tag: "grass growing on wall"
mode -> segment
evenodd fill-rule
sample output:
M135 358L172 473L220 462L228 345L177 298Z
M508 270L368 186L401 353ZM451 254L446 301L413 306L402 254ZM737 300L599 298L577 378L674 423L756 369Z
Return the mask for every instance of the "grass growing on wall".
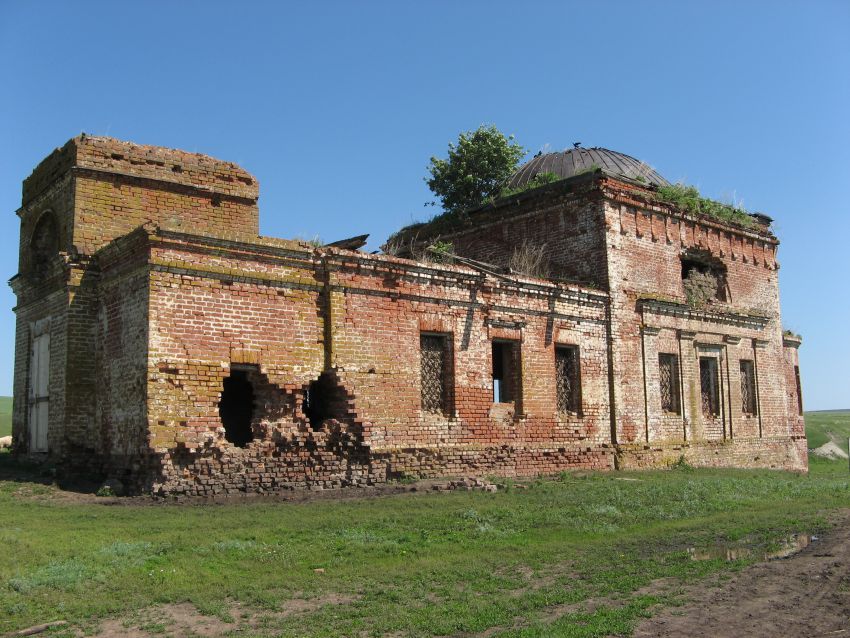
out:
M764 548L791 532L817 532L829 526L828 516L850 500L850 480L845 463L813 459L809 476L775 471L695 470L685 465L670 471L568 474L495 493L465 492L408 494L371 499L294 503L263 501L197 506L131 504L112 507L70 499L0 454L0 475L19 479L0 482L0 633L59 618L91 632L103 617L131 618L157 604L190 602L205 614L217 616L253 636L451 635L495 628L493 636L518 635L513 625L521 621L523 636L602 636L625 633L656 604L673 604L671 594L644 595L635 592L657 578L671 577L687 581L743 566L748 560L691 562L687 549L721 542ZM588 612L579 604L592 597L609 600ZM578 603L555 619L547 614L554 606ZM305 611L280 614L295 600Z
M744 209L732 205L719 202L703 197L695 187L679 183L665 186L659 186L655 194L655 198L660 201L672 204L691 214L708 216L722 222L732 223L749 228L756 226L755 222Z

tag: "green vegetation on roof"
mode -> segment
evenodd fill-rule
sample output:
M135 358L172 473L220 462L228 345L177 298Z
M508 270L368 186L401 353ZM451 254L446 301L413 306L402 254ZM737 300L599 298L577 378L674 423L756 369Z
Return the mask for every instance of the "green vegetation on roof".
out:
M558 181L562 179L559 175L553 172L543 172L537 174L530 180L525 185L514 188L504 187L500 192L498 198L491 198L490 203L543 186Z
M416 222L402 228L388 238L385 246L392 246L398 242L401 237L408 235L418 229L427 229L426 235L431 236L458 231L469 224L469 209L460 211L449 210L436 215L426 222ZM551 172L538 173L538 174L525 185L515 188L503 187L497 196L490 196L484 204L494 204L502 200L561 180L561 176Z
M659 187L649 196L652 201L671 205L687 213L698 216L708 217L723 223L727 223L750 229L757 228L757 223L745 209L703 197L696 187L679 183L672 185ZM468 209L458 211L446 211L436 215L427 222L418 222L402 228L388 239L386 245L391 246L397 243L403 237L407 237L416 230L422 230L429 237L446 233L456 232L471 224ZM563 179L555 173L547 172L538 174L524 186L516 188L503 187L497 196L488 198L485 203L492 205L512 196L542 187ZM575 175L594 172L600 169L594 165Z
M697 188L692 186L678 183L673 185L658 187L654 195L655 201L671 204L684 211L691 214L710 217L722 222L729 223L749 228L755 227L756 223L746 210L731 205L718 202L701 196Z

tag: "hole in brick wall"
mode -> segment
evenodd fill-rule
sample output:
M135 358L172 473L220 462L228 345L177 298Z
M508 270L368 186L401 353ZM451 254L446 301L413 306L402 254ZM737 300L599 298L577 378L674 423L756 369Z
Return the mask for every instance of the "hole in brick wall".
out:
M115 160L122 160L124 159L124 155L116 153L112 153L110 157Z
M220 417L225 430L225 438L238 447L243 447L253 439L253 435L251 426L254 410L254 388L248 377L248 370L233 369L229 377L224 379L223 388L219 407Z
M329 419L343 420L348 416L349 410L347 394L332 374L327 372L320 375L319 379L310 382L306 390L303 411L314 431L320 429L323 422Z
M215 195L211 197L211 205L214 207L219 207L221 204L221 198L218 196L215 196Z
M183 168L179 165L173 165L172 167L172 171L176 173L181 173L183 172Z
M685 294L689 303L696 307L701 307L713 301L727 301L726 267L722 262L706 251L696 250L689 250L681 256L681 273Z

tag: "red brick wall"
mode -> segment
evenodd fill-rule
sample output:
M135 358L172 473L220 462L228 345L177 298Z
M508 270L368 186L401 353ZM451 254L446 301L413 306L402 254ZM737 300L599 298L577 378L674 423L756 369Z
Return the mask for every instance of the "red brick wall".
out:
M235 165L194 154L81 135L46 159L24 183L20 272L11 282L18 297L13 427L17 451L27 452L27 381L32 324L49 320L51 339L49 450L56 462L122 478L131 490L199 494L374 483L394 477L476 473L526 476L573 468L645 467L668 464L682 457L694 464L806 468L805 441L794 376L799 340L781 337L775 239L764 226L748 231L693 218L653 202L644 189L599 175L582 176L472 212L465 228L443 236L459 254L503 266L522 244L542 245L555 277L592 282L593 288L354 252L257 237L256 180ZM730 299L698 310L687 305L681 278L681 251L696 246L726 265ZM445 415L422 412L420 335L438 332L449 341L450 409ZM226 378L238 371L250 380L255 402L249 426L255 440L240 448L227 440L219 408ZM555 346L576 346L580 354L581 408L576 414L557 412ZM517 349L518 396L513 404L493 404L492 340L511 340ZM722 415L708 420L700 410L699 355L717 355L721 371ZM661 413L658 352L678 354L681 373L681 413ZM45 213L56 216L58 251L44 265L33 259L32 235ZM753 360L757 374L758 414L742 414L739 360ZM307 401L325 393L322 422L309 423Z
M617 439L620 444L689 441L689 459L700 462L699 442L763 437L768 448L768 438L776 439L775 445L787 447L790 435L787 405L787 364L783 359L775 239L763 229L741 230L693 218L657 205L629 200L618 187L611 187L605 207L609 249L608 258L609 288L611 292L615 409L617 417ZM681 275L681 257L684 251L695 248L708 252L726 267L729 297L700 310L688 306ZM661 410L658 371L658 352L679 354L682 379L682 415L665 415ZM700 404L699 355L719 355L723 415L716 419L703 416ZM742 412L739 360L754 360L757 376L758 414L750 417ZM725 459L739 463L742 455L717 454L716 450L706 448L705 461L708 465ZM776 463L765 455L755 454L749 464ZM793 455L795 468L806 468L805 456Z
M29 375L33 326L39 322L48 322L50 337L50 376L49 387L50 399L48 441L49 448L61 457L65 448L65 388L67 380L67 320L69 305L69 293L67 285L68 252L70 245L70 218L58 213L73 210L73 185L70 176L66 175L55 181L48 181L36 196L30 198L27 205L17 211L21 221L19 248L19 270L10 283L17 297L13 394L13 435L15 451L29 453L28 407ZM56 221L58 251L40 271L36 271L31 246L34 232L38 223L46 215L53 216Z
M51 344L50 418L49 447L52 455L70 465L97 469L114 462L118 454L138 455L139 441L118 443L134 428L146 427L144 374L134 378L132 370L146 371L147 276L132 275L126 270L134 259L133 241L123 238L143 223L187 228L212 236L258 236L257 187L255 179L236 165L196 154L83 135L73 139L45 159L24 183L22 196L19 272L12 285L18 297L13 421L18 450L27 452L27 403L31 326L38 321L50 320ZM37 266L32 245L36 227L47 215L56 219L56 251L44 266ZM148 261L146 254L136 257L135 267ZM98 251L98 263L89 258Z
M221 242L215 250L201 239L163 233L152 240L151 311L148 398L152 448L165 459L160 489L182 493L211 493L244 488L243 479L222 478L224 465L236 463L268 486L333 485L381 480L395 475L464 473L475 468L501 474L534 474L572 467L611 467L604 318L605 296L575 288L559 288L543 282L505 283L462 268L420 266L407 261L332 250L317 252L289 241L263 246ZM275 418L263 418L254 426L259 437L242 450L225 441L218 409L223 382L233 364L255 364L270 386L261 412L276 404ZM454 415L423 414L420 408L420 332L450 334L454 356ZM490 339L509 336L521 342L523 399L519 415L505 405L493 406L490 372ZM583 386L581 417L556 414L554 390L554 345L561 342L580 346ZM336 420L313 432L303 413L304 390L327 366L346 401ZM344 438L348 453L332 450ZM177 472L188 464L191 472ZM202 266L197 253L206 255Z
M783 354L784 358L783 365L786 379L785 388L785 399L789 428L793 437L799 437L805 440L805 422L800 407L805 408L804 397L798 395L797 373L799 372L799 356L798 349L801 344L800 338L792 335L783 337ZM799 382L802 387L802 374Z
M92 254L103 245L145 223L181 228L211 236L256 237L259 233L257 201L258 187L255 178L238 166L203 155L159 147L138 145L109 138L84 136L73 139L42 162L23 184L23 209L27 210L59 181L71 174L74 184L64 195L73 197L73 202L64 201L56 210L66 234L64 245L83 254ZM22 238L28 236L29 225L22 229Z
M595 181L589 175L553 185L535 192L517 195L469 214L468 227L460 230L445 230L439 233L440 240L451 243L454 254L504 267L508 265L512 254L526 244L542 247L552 277L581 282L604 288L608 282L606 274L606 252L601 194ZM404 250L411 241L427 244L437 238L426 226L420 237L415 230L404 234L400 242Z

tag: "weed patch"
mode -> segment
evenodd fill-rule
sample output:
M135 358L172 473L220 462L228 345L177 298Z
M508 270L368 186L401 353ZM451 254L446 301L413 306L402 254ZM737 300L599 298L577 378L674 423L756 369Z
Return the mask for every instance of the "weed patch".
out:
M743 209L703 197L695 187L679 183L667 186L659 186L654 197L659 201L671 204L684 211L697 216L707 216L725 222L749 228L755 227L756 223L750 215Z

